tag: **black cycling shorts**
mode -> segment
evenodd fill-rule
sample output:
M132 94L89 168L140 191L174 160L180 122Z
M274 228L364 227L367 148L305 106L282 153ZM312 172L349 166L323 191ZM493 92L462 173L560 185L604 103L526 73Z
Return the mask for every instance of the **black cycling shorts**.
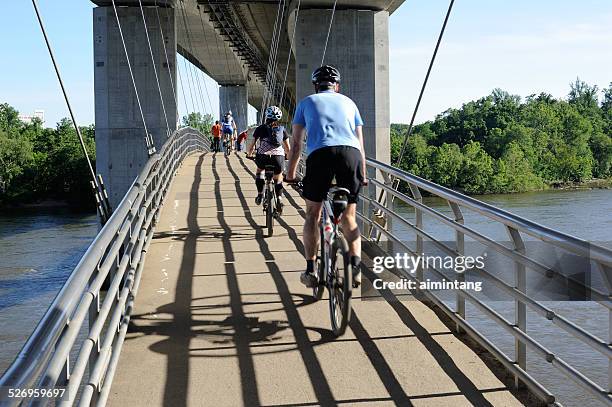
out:
M274 166L274 174L277 175L283 172L284 162L284 156L278 155L256 154L255 161L256 164L259 169L264 170L266 166Z
M303 196L310 201L321 202L327 198L327 194L334 178L337 186L348 189L350 193L348 199L348 203L357 203L359 194L364 177L362 166L362 158L360 150L349 146L333 146L318 149L312 152L308 157L306 161L306 172L303 182Z

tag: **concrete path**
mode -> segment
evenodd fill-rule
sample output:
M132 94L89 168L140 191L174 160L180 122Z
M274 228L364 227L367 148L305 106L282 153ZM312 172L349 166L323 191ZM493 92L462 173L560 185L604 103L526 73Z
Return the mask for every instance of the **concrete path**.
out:
M314 303L309 291L299 283L299 274L305 266L301 252L302 199L291 190L285 213L272 238L264 238L262 209L254 204L253 162L234 156L227 161L222 154L190 156L179 171L168 194L147 260L132 322L112 389L110 406L316 406L320 405L483 406L518 406L522 405L474 352L461 341L445 326L431 309L415 300L390 303L383 301L359 301L359 289L354 292L354 314L346 335L336 340L331 333L327 299Z

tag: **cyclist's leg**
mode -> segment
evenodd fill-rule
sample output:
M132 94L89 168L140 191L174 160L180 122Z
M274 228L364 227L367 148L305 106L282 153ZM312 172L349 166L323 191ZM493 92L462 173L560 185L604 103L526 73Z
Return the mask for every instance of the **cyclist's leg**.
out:
M356 221L356 209L362 182L364 178L362 171L361 154L359 150L355 148L344 146L334 147L336 155L334 160L336 181L337 185L349 190L348 202L349 204L343 215L341 222L342 230L349 246L350 260L353 267L354 283L358 286L361 282L361 275L359 269L359 265L361 261L361 237L358 225Z
M282 213L283 204L282 201L282 194L284 189L283 182L283 176L284 156L277 155L270 157L271 165L274 165L274 171L275 191L277 199L277 208L278 212Z
M316 277L314 274L314 265L319 242L319 224L323 202L326 198L329 187L333 178L333 169L329 162L331 158L331 149L328 147L316 150L309 155L306 161L306 173L303 183L303 194L306 204L306 217L304 225L303 235L306 263L306 272L300 276L301 282L309 287L316 283Z
M318 251L319 241L319 224L323 202L316 202L305 199L306 207L305 220L303 232L304 253L307 262L316 260L316 256Z
M262 201L265 184L265 174L266 156L261 154L257 154L255 160L257 166L256 175L255 181L257 190L257 195L255 199L255 204L260 205Z

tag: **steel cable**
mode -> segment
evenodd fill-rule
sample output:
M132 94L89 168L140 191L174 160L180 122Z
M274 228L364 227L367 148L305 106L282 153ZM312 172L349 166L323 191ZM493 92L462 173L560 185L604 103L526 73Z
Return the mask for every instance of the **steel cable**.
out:
M160 34L162 42L166 63L168 70L168 74L170 81L172 89L175 106L177 114L175 119L178 125L179 118L178 109L178 100L177 89L175 88L174 81L170 64L168 56L164 33L159 13L159 7L156 0L154 2L157 21L160 29Z
M102 223L106 222L110 216L112 211L107 195L101 180L96 175L90 158L80 129L78 125L58 66L54 55L53 50L47 35L42 16L39 10L38 5L36 0L32 0L32 2L41 31L55 71L61 90L82 149L87 162L90 173L92 186L94 187L94 191L99 207Z
M134 76L131 63L129 58L129 54L126 45L124 37L115 2L115 0L111 0L117 24L126 59L130 76L134 90L137 102L142 120L145 133L145 141L149 156L155 153L155 148L152 140L152 136L149 134L137 87Z
M271 44L270 48L265 80L264 83L264 92L262 100L261 110L260 117L260 122L263 123L264 121L265 109L270 91L269 87L271 75L271 67L273 59L274 51L274 45L278 34L279 20L281 9L282 0L279 0L277 8L277 13L275 19L275 23L271 40Z
M407 146L409 138L412 133L415 119L428 81L442 39L451 13L454 2L454 0L451 0L440 32L437 41L434 51L429 64L428 69L419 94L411 119L408 130L404 139L398 160L395 165L395 167L400 168Z
M199 94L201 104L200 111L203 114L206 110L206 104L204 99L198 74L197 75L196 69L199 70L192 62L191 67L191 72L195 88L197 86L196 90L197 90L196 96ZM184 24L187 36L189 51L195 60L195 55L193 51L193 47L191 39L191 33L188 26L187 15L184 4L181 0L181 7L183 19Z
M150 55L155 78L160 98L163 113L166 125L166 131L167 137L170 137L170 128L166 109L164 101L158 74L149 35L145 16L144 11L141 0L138 0L142 18L146 38ZM162 38L162 43L164 42Z
M337 4L337 0L335 0L333 5L332 12L328 28L328 30L324 47L321 62L320 66L321 64L323 67L326 54L328 43L330 36L331 30L333 23Z
M290 42L290 47L288 55L287 60L284 77L281 94L280 105L281 109L284 102L284 98L286 86L286 83L288 75L288 71L293 50L293 46L295 39L295 35L297 30L297 26L300 8L301 0L298 0L298 4L297 4L293 31L292 36Z

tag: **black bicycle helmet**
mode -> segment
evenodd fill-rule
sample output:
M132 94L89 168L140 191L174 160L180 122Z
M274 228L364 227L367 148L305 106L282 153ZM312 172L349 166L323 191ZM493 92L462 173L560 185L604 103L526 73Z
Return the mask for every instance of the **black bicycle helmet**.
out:
M341 77L339 70L335 67L330 65L323 65L315 70L312 74L312 83L317 85L326 84L331 84L340 83Z

